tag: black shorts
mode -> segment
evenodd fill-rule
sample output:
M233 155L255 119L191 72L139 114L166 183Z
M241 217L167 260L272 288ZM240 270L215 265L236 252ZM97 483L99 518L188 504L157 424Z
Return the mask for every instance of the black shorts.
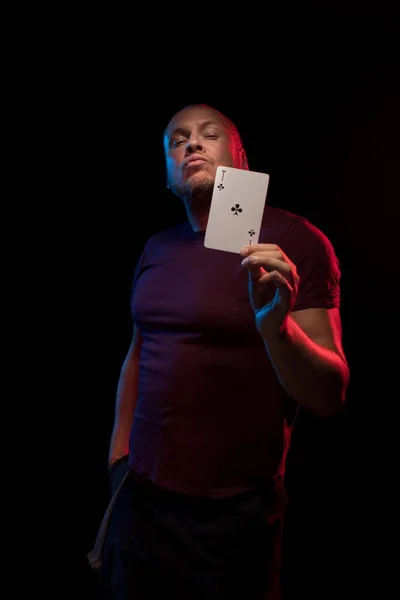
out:
M100 573L104 598L116 600L154 600L168 596L176 600L259 600L263 599L276 600L280 599L279 584L282 534L285 500L285 491L282 483L270 488L254 490L232 497L218 500L200 499L162 490L150 484L145 486L131 471L122 487L113 509L105 544Z

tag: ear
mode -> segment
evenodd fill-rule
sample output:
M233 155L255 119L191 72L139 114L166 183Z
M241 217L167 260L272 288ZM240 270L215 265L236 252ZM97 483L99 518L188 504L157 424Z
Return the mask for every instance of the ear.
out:
M239 156L240 164L242 169L249 170L249 167L245 150L243 149L245 148L241 148L239 152Z

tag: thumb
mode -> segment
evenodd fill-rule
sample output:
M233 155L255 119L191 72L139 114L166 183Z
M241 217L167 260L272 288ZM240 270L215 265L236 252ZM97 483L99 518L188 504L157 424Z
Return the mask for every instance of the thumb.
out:
M259 266L255 265L250 264L252 263L247 262L247 258L241 263L247 268L248 272L249 281L252 282L259 280L265 272L263 268Z

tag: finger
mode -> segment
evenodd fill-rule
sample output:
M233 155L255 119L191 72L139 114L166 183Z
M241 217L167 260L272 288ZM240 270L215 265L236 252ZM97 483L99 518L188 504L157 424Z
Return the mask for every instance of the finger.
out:
M280 251L280 248L275 244L253 244L255 245L243 246L240 250L241 257L242 256L246 256L256 251Z
M291 293L293 292L293 288L290 283L280 272L275 270L270 273L269 274L270 279L281 292L286 293Z
M242 264L248 268L251 267L262 267L270 272L276 270L283 274L286 278L292 279L293 275L292 270L292 265L269 254L262 253L264 254L252 254L243 259Z
M246 264L248 271L249 281L252 282L258 281L265 273L265 270L260 267L251 265L252 264L248 264L247 266Z
M275 285L278 294L278 298L280 297L279 303L283 310L289 312L294 302L294 288L290 284L288 280L280 273L274 270L270 275L270 279Z
M252 259L257 256L259 257L270 256L279 260L285 261L286 260L287 262L285 254L281 251L271 250L267 251L249 252L242 258L252 257Z

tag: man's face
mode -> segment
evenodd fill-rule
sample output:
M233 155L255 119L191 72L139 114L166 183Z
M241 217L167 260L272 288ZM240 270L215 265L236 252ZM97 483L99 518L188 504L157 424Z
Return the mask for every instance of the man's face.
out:
M238 141L228 121L210 108L199 106L185 108L174 116L168 124L164 138L164 147L166 159L167 179L168 187L181 198L188 197L199 192L212 190L217 169L219 165L240 168L248 168L244 163L243 153L238 146Z

